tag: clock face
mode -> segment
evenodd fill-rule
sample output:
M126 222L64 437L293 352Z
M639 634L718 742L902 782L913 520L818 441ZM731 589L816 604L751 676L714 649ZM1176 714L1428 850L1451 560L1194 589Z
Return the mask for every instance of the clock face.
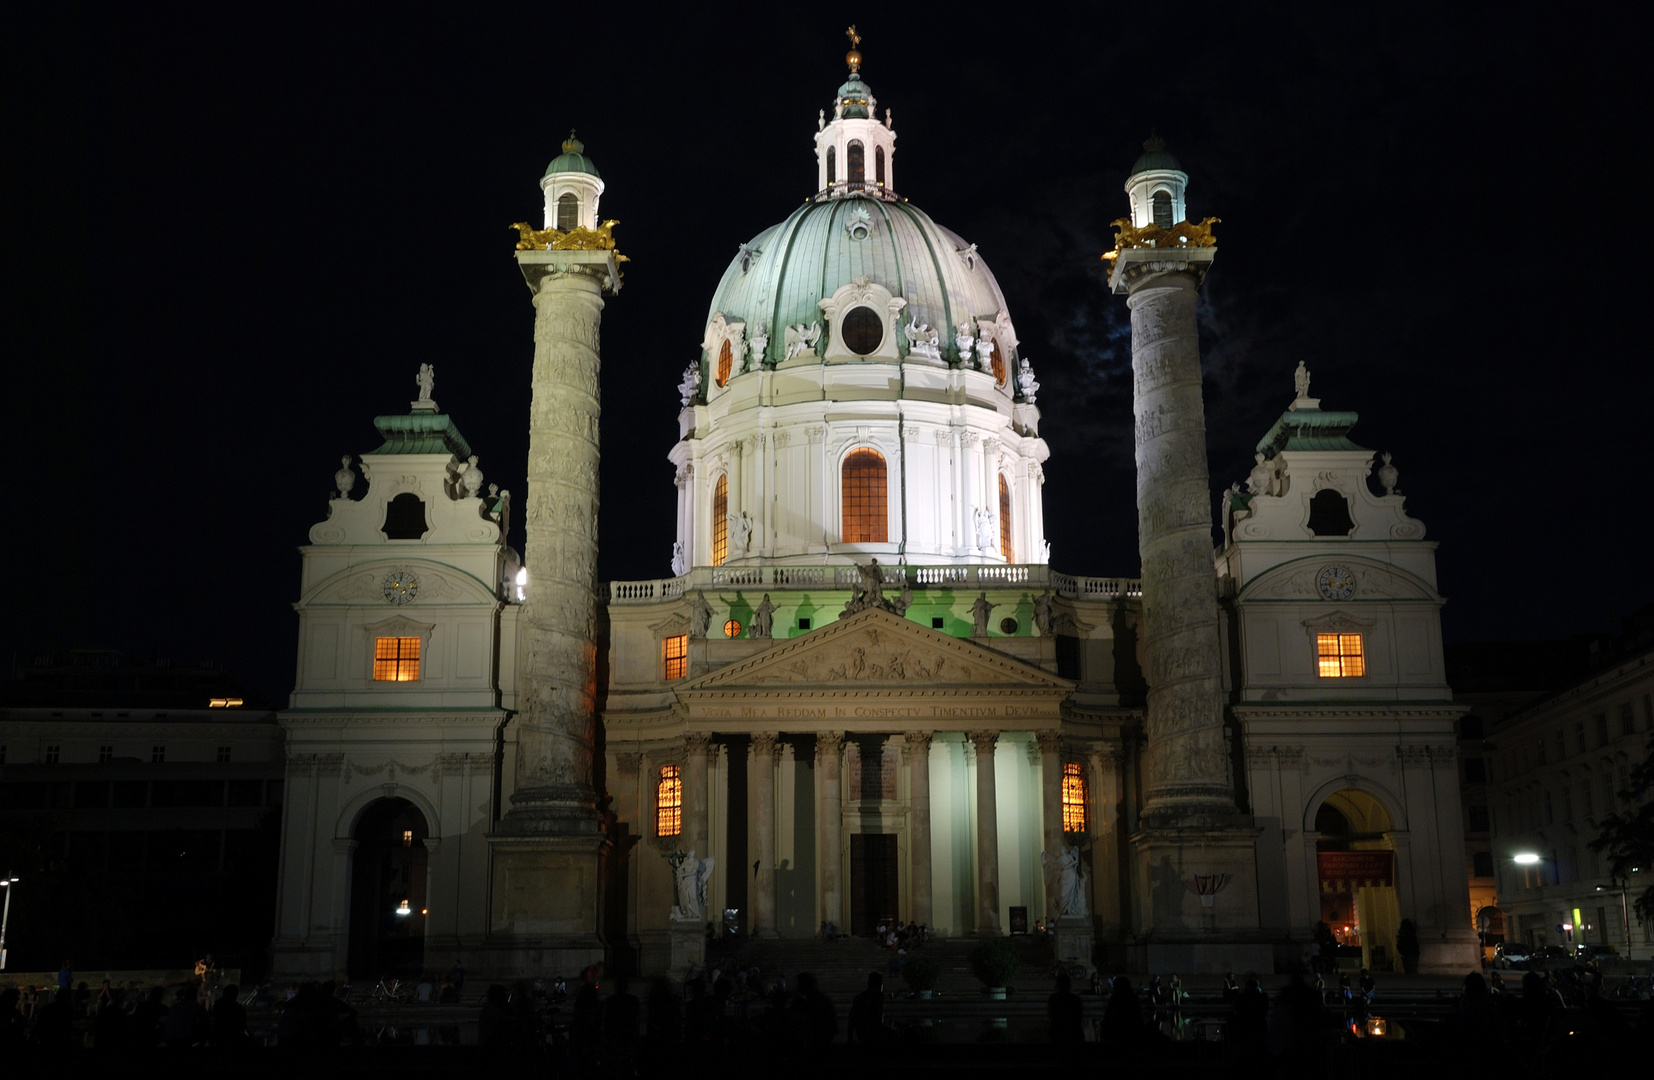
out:
M400 569L391 572L386 578L383 587L384 595L389 602L398 605L405 604L413 600L418 590L418 578L409 571Z
M1317 577L1317 587L1322 596L1329 600L1347 600L1354 596L1356 583L1353 572L1346 567L1335 565L1322 568Z

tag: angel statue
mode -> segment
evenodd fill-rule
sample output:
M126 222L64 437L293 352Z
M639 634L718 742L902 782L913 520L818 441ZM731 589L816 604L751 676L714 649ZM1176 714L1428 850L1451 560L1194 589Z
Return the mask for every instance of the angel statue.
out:
M786 326L784 337L784 359L790 361L807 348L813 349L821 335L821 325L818 320L807 328L803 323Z

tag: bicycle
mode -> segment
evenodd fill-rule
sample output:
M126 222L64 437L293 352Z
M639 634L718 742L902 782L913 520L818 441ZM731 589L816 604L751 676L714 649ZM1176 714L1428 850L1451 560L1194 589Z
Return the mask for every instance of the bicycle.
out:
M385 1001L400 1004L404 1004L413 1000L417 993L417 988L408 986L399 979L382 977L371 991L370 1000L377 1002Z

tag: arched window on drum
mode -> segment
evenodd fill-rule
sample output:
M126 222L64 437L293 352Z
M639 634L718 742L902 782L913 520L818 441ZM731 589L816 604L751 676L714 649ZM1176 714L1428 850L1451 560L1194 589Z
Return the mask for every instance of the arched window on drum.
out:
M578 226L579 201L573 193L565 193L558 198L556 216L556 230L566 233Z
M1016 562L1013 540L1012 513L1012 503L1007 479L1002 473L999 477L999 523L1001 552L1007 563Z
M851 452L844 460L841 470L842 541L846 543L883 543L888 541L887 469L885 459L875 450L864 448Z
M726 385L731 375L733 360L733 351L730 341L726 338L722 344L719 354L716 371L716 383L720 388Z
M723 564L727 556L728 496L728 475L720 475L716 483L713 496L712 513L711 565L718 566Z

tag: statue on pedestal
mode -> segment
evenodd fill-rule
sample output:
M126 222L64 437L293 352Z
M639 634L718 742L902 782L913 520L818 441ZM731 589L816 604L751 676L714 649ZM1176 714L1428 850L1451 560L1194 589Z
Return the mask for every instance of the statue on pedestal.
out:
M769 639L772 635L773 619L775 607L771 601L769 594L765 593L760 603L753 611L749 636L756 639Z
M971 610L973 618L973 637L986 637L988 633L988 622L992 609L997 606L987 600L984 591L972 605Z
M1057 878L1056 904L1058 916L1065 918L1088 916L1088 906L1085 894L1080 852L1078 848L1064 846L1060 853L1042 852L1042 861L1048 872L1054 872Z
M674 920L699 922L704 918L706 887L714 866L714 858L697 859L693 848L686 856L680 853L668 858L674 864L674 904L672 915Z

